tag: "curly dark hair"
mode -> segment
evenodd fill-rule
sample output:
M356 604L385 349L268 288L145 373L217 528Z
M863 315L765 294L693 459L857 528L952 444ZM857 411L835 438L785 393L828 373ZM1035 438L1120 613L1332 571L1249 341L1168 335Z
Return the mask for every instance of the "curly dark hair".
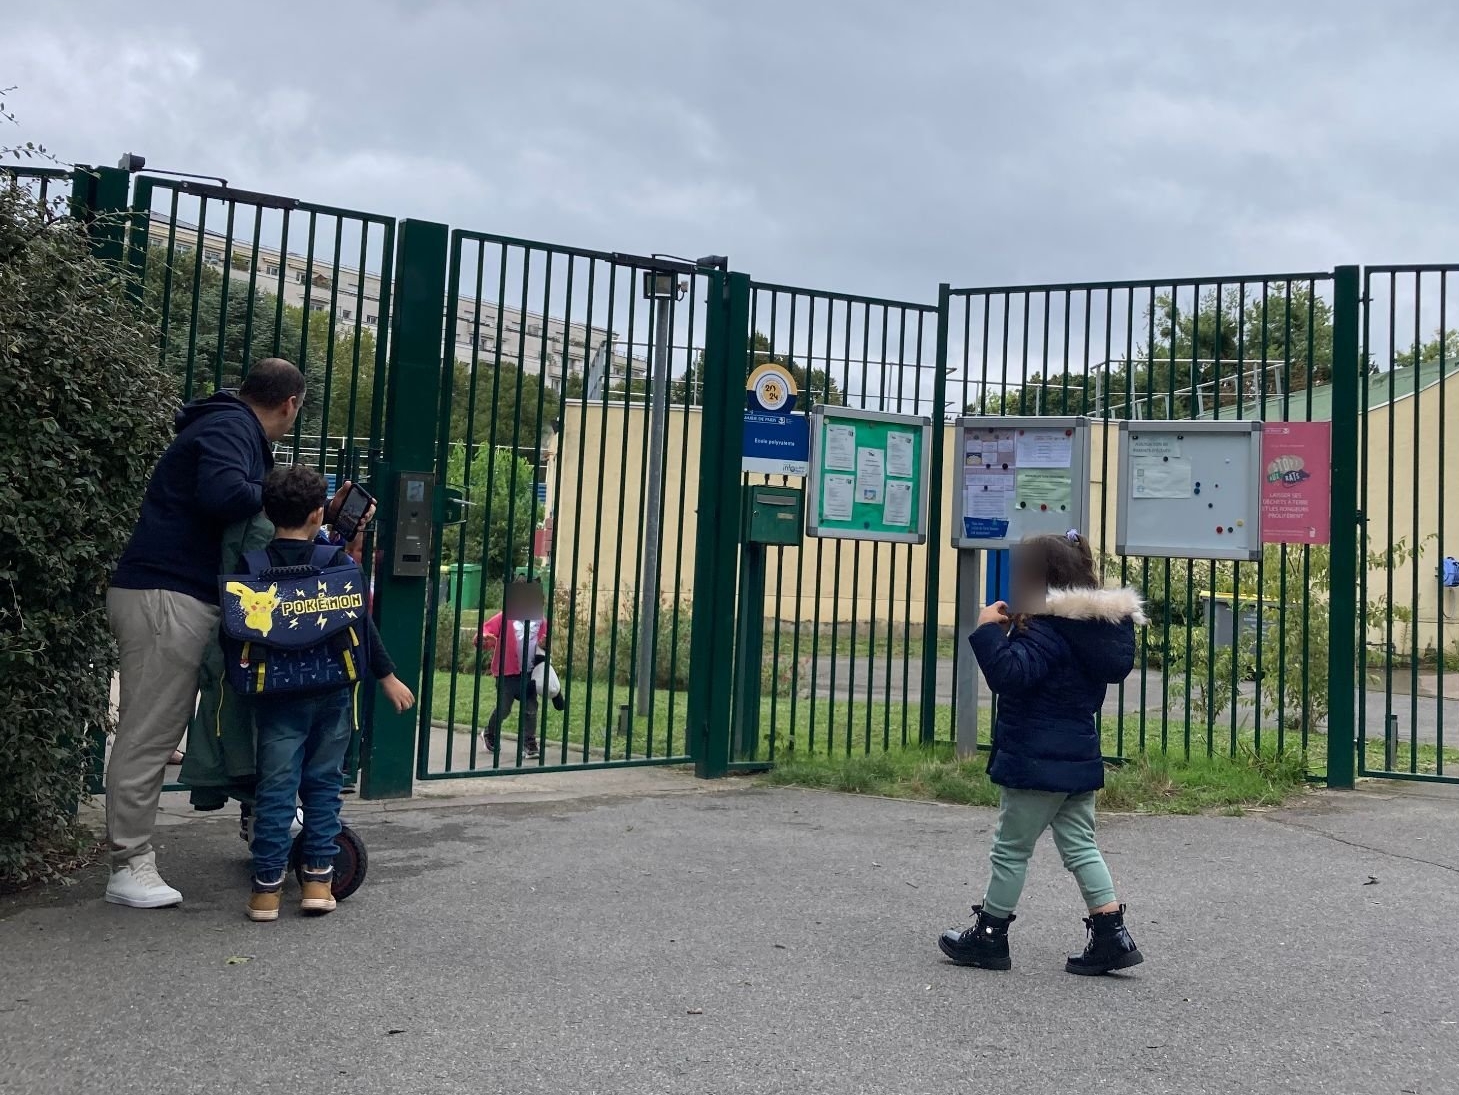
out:
M276 527L294 529L304 526L314 512L325 505L327 482L324 476L308 465L295 464L276 467L268 473L263 485L263 508L266 516Z

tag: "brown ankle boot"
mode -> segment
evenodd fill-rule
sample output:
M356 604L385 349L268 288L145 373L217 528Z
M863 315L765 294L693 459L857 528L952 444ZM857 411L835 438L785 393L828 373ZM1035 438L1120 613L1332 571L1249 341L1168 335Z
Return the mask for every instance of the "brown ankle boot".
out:
M303 875L301 909L305 914L322 915L333 911L336 907L336 900L332 891L333 869L328 868L321 872L305 868Z

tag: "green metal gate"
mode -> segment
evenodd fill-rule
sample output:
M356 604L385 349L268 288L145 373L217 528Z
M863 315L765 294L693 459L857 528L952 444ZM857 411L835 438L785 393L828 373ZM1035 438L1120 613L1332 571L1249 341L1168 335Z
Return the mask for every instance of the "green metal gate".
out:
M1444 585L1443 558L1459 556L1459 508L1446 497L1454 483L1452 446L1445 419L1459 398L1459 332L1453 331L1449 300L1459 265L1367 267L1364 273L1362 347L1365 373L1360 388L1361 431L1358 435L1360 534L1364 564L1359 572L1360 667L1357 713L1360 775L1459 783L1459 752L1452 745L1459 712L1459 588Z
M445 375L437 427L437 465L441 486L461 498L460 510L436 539L428 604L416 775L425 780L511 773L687 762L689 757L687 718L694 506L691 453L697 447L710 277L692 263L576 249L458 230L451 235L443 362ZM488 745L498 686L480 641L483 627L499 610L514 577L539 582L546 596L547 650L561 682L562 710L539 696L538 753L530 750L532 729L519 702Z

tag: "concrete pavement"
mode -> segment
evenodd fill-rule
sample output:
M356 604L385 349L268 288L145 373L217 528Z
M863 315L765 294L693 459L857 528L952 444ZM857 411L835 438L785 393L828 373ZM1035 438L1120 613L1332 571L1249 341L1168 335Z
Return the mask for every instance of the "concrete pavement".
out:
M180 910L143 912L103 905L104 868L90 870L72 886L0 902L0 1092L215 1093L321 1090L367 1093L803 1093L892 1092L1355 1093L1453 1093L1459 1073L1459 851L1459 798L1396 786L1344 796L1314 796L1285 811L1242 818L1105 818L1104 843L1148 963L1128 977L1087 981L1062 973L1062 953L1083 943L1075 890L1050 847L1040 848L1013 934L1015 970L996 975L944 965L933 943L939 929L962 921L983 880L991 811L756 787L741 781L707 790L678 773L656 770L619 785L566 775L555 789L493 780L474 805L350 804L349 815L370 844L371 870L364 888L329 918L251 925L240 914L247 874L231 820L178 820L162 828L160 864L189 899Z

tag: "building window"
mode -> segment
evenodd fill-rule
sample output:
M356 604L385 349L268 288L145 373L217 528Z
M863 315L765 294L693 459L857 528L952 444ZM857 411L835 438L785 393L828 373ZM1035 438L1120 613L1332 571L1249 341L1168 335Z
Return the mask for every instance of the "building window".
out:
M489 352L495 350L495 343L493 338L489 334L483 333L477 337L477 345L480 350Z
M367 314L365 318L365 322L370 325L376 325L378 322L378 318L376 314Z
M341 315L344 320L348 320L352 318L352 313L350 309L343 309Z
M532 324L528 326L527 333L531 336L535 336L540 337L542 332L541 326L536 324Z
M266 276L271 277L277 277L280 271L277 265L270 264L266 268Z

